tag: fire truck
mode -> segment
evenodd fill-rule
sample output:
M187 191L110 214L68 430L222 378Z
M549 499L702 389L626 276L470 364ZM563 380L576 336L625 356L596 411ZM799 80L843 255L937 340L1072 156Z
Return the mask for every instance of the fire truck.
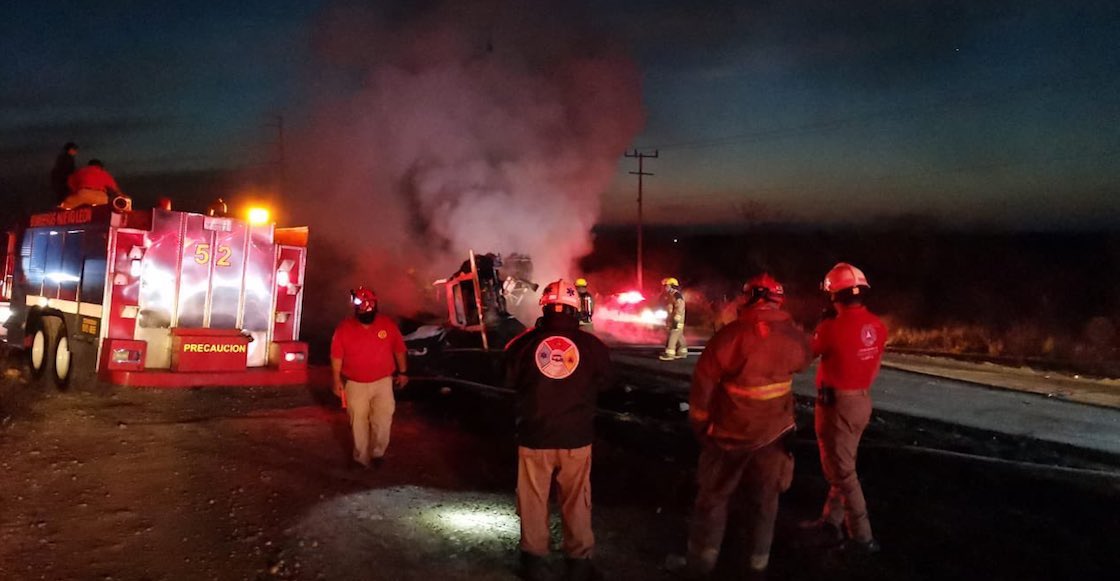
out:
M149 210L133 210L129 200L115 199L113 204L37 213L7 236L7 248L0 265L0 334L6 342L25 348L33 378L63 388L75 382L103 381L122 386L172 387L305 384L307 376L307 345L299 340L308 228L277 228L260 209L246 219L171 210L169 202Z

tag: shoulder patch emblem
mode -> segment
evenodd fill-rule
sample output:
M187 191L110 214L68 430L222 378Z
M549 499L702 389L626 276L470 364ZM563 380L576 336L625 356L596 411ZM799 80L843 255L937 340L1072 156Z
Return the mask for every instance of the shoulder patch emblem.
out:
M860 339L865 347L870 347L875 344L877 337L876 331L873 325L869 324L864 324L860 331Z
M387 338L387 331L383 329L377 333L377 337L383 340Z
M551 379L564 379L568 377L578 368L580 360L579 350L572 340L562 336L549 336L541 341L535 349L535 360L539 371L545 376Z

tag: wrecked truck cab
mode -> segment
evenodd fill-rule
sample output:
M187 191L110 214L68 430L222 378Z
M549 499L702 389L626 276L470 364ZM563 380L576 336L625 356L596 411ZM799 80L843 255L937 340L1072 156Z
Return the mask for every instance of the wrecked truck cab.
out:
M447 316L438 324L420 325L405 336L413 376L458 380L489 385L499 385L501 381L501 357L507 344L527 327L506 309L510 300L520 300L522 296L510 294L508 280L513 279L530 293L538 286L525 280L524 263L518 272L504 278L499 270L503 263L500 254L475 255L472 251L460 269L447 278L435 281L434 285L442 290ZM528 262L528 257L519 257L519 261Z

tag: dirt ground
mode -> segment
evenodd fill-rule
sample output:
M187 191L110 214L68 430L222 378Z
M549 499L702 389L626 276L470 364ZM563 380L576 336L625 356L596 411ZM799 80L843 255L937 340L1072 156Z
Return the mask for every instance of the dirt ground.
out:
M0 579L484 579L515 579L517 524L512 495L515 458L508 401L497 394L460 389L441 395L436 386L417 386L401 397L387 464L375 472L348 468L347 418L324 389L255 389L40 391L8 376L0 417ZM873 440L861 456L861 475L884 552L869 561L851 561L837 554L802 548L795 523L814 516L825 492L811 439L802 438L796 450L798 466L794 487L784 496L770 579L1106 579L1120 566L1115 540L1120 534L1120 485L1116 479L932 454ZM660 565L669 553L682 551L691 490L694 445L663 425L616 417L601 424L593 480L598 559L607 579L669 579ZM732 579L741 558L742 531L733 525L725 549L722 577Z

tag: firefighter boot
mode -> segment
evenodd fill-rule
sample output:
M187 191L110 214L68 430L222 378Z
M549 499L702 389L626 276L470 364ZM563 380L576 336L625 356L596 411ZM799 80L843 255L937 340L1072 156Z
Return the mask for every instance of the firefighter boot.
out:
M520 578L526 581L545 581L549 579L547 563L545 557L522 551L520 555Z
M677 358L675 352L666 351L659 355L659 359L663 361L671 361Z
M604 578L602 574L595 566L591 559L566 559L566 564L565 581L599 581Z
M881 546L874 538L867 541L858 541L851 539L842 544L842 550L847 554L858 558L871 556L881 551Z
M711 572L715 566L715 556L705 555L704 559L692 558L677 554L671 554L665 559L664 568L676 578L685 581L703 581L710 578Z
M838 546L844 542L844 535L838 526L824 519L816 519L802 522L797 526L804 532L804 538L799 545L806 548L830 548Z

